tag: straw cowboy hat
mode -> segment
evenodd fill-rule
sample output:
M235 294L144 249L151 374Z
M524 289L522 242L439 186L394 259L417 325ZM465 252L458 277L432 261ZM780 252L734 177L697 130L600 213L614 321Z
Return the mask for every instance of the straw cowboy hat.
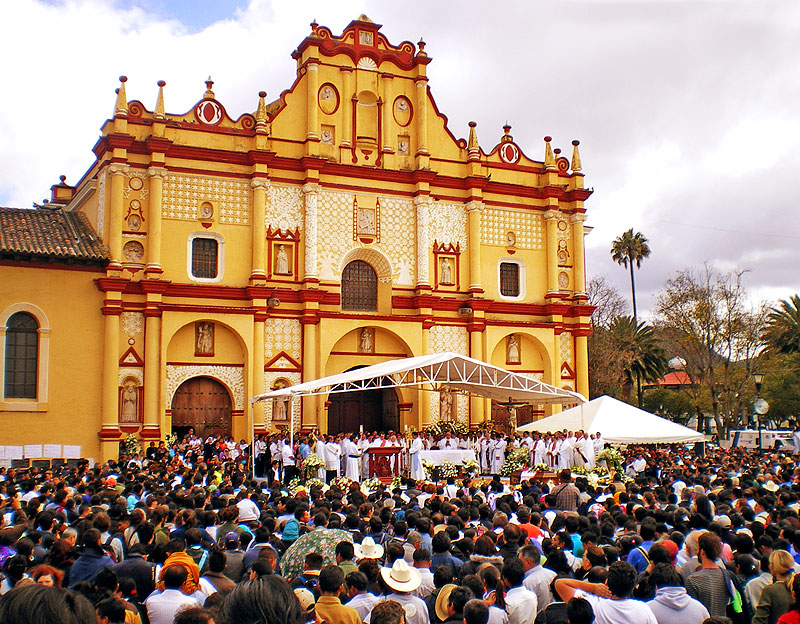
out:
M402 558L395 561L391 568L381 567L381 575L384 581L392 590L403 593L409 593L417 589L421 583L421 574L416 568L410 567L406 561Z
M446 584L440 590L435 602L435 612L440 621L444 621L448 619L448 607L452 591L458 587L454 584Z
M365 559L379 559L383 556L384 552L383 546L376 544L372 537L366 536L363 540L361 544L354 544L354 551L356 560Z

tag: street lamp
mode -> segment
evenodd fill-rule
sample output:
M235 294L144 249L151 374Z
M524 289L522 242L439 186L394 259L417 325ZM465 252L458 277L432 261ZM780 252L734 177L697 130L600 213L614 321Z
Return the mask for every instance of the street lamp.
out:
M757 419L759 452L762 452L762 419L761 417L767 413L769 409L769 404L764 399L760 397L760 393L765 376L763 373L759 373L753 372L753 378L756 390L756 398L753 405Z

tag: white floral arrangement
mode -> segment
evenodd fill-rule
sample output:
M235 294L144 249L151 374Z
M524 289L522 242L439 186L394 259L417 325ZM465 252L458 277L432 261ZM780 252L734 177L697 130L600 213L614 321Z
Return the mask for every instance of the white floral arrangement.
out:
M394 475L391 482L391 489L393 490L401 487L402 481L401 477L398 475Z
M325 463L317 454L310 454L302 463L302 469L305 475L309 478L319 470L325 468Z
M605 461L610 470L619 471L621 470L624 458L618 449L610 447L603 450L597 457L597 461Z
M467 460L463 462L463 466L464 470L467 474L472 475L478 473L480 469L479 463L475 460Z
M383 484L377 477L372 477L365 480L361 483L361 488L362 492L368 494L373 492L379 489Z
M501 476L509 476L516 471L524 469L527 466L530 459L530 450L526 447L521 447L512 451L507 455L504 463L501 468L500 472Z
M175 434L167 433L169 434L165 434L164 439L165 444L167 448L171 448L177 441L177 437Z
M330 488L340 490L345 493L349 492L350 488L354 481L348 477L344 476L340 476L333 479L330 484Z
M140 453L142 449L141 444L137 437L133 433L129 433L126 437L124 441L124 445L127 452L130 456L136 455Z
M451 462L444 461L439 467L439 475L440 479L445 480L450 478L454 478L458 477L459 472L457 466Z
M323 489L323 490L327 488L327 485L321 480L317 478L311 478L306 481L305 485L309 490L309 491L313 488L318 487Z
M552 472L552 471L551 467L544 463L539 463L535 464L532 468L532 470L539 472Z

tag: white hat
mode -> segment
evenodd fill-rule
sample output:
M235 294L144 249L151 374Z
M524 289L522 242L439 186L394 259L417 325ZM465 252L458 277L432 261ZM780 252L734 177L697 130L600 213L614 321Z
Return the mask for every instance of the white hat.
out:
M768 491L773 493L779 490L779 488L778 484L771 480L768 480L763 484L763 488Z
M315 598L313 593L306 588L299 587L293 590L293 592L297 598L304 613L308 613L314 610L315 604Z
M363 538L362 544L354 544L354 552L357 560L364 559L378 559L382 557L384 553L384 550L383 546L376 544L372 537L367 536Z
M415 590L421 585L421 574L416 568L410 567L404 559L401 558L396 560L391 568L381 567L381 575L385 583L392 589L399 592L407 593Z

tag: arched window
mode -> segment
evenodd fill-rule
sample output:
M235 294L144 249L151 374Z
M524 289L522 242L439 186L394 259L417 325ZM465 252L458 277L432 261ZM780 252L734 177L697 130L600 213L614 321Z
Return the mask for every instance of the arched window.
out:
M377 299L378 283L376 271L367 263L361 260L355 260L346 265L342 273L341 290L341 310L364 311L377 311Z
M32 315L24 312L18 312L9 317L6 328L4 390L4 398L26 398L35 399L37 395L38 349L38 323Z

